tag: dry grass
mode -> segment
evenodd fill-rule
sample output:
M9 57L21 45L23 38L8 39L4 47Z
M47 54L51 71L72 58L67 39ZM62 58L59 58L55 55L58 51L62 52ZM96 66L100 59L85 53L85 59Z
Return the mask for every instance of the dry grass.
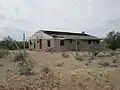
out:
M10 54L11 53L7 50L0 50L0 58L2 58L6 55Z
M61 56L65 58L69 58L69 54L66 52L62 52Z
M5 65L1 64L0 63L0 67L3 67Z
M20 75L32 75L33 74L32 69L34 68L33 64L28 56L26 52L23 52L19 53L15 56L14 61L17 61L18 63L19 70L18 70Z
M78 55L76 55L75 57L75 61L76 60L83 62L84 60L82 56Z
M80 55L83 55L79 53L79 54L77 55L81 57L77 60L75 60L75 57L69 57L67 61L67 59L62 57L61 54L62 53L56 53L34 52L36 51L32 52L31 51L27 53L30 55L32 59L29 59L29 57L27 54L25 58L18 60L19 58L15 61L17 62L10 62L10 60L0 60L4 62L0 62L5 64L3 68L0 68L0 70L4 68L4 71L1 72L4 72L0 74L0 90L45 90L119 90L120 75L119 71L120 69L114 66L117 65L118 65L119 68L119 63L113 63L112 60L116 57L99 57L87 56L85 57ZM19 70L21 69L21 71L14 71L15 67L9 68L11 66L9 65L14 66L15 63L21 64L22 65L18 66ZM33 75L35 76L31 76L30 73L32 73L33 69L36 74ZM12 71L7 72L5 68L6 66L8 68ZM98 62L101 60L100 64L101 68L98 68ZM82 63L79 62L79 59L81 62L81 58L85 61ZM31 69L31 63L33 66L32 62L34 62L34 68L32 67ZM16 74L22 72L24 73L22 75ZM86 68L87 65L88 66L89 63L89 68ZM3 83L2 85L2 81L4 82L5 80L5 84ZM108 59L109 63L109 65L107 61ZM86 66L85 67L85 64L86 62ZM7 64L9 63L10 65Z
M100 61L98 64L102 66L110 66L110 65L109 61Z
M113 62L114 63L118 63L118 60L117 59L113 59L112 63Z
M47 74L52 71L51 70L49 67L45 66L44 66L41 71L42 74Z
M55 49L53 48L48 48L47 47L46 52L55 52Z

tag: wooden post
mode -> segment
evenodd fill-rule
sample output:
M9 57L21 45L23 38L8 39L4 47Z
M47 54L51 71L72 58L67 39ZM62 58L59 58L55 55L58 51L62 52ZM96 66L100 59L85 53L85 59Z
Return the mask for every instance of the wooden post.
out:
M25 39L25 33L23 33L23 38L24 46L23 44L24 48L24 56L25 54L25 41L26 37Z
M76 39L76 56L77 54L78 47L77 43L78 41Z

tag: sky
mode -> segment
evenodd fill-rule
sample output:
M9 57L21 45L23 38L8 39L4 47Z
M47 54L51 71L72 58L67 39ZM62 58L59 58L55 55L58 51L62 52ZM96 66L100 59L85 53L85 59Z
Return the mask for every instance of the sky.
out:
M73 32L80 32L84 31L89 34L100 37L105 37L107 33L113 30L115 30L120 31L120 0L0 0L0 39L4 38L6 36L10 36L15 39L20 40L22 39L22 33L26 33L27 38L29 37L35 32L41 29L52 30L66 31Z

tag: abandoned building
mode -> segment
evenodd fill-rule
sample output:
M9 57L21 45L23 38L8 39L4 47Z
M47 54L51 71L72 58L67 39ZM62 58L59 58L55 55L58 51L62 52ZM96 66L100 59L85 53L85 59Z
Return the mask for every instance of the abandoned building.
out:
M59 31L53 31L39 30L39 31L35 33L31 38L30 36L29 43L29 49L32 50L42 50L44 51L48 49L49 48L51 48L55 50L56 51L67 51L82 50L80 51L84 50L87 50L89 48L100 45L100 38L98 38L94 36L89 35L84 32L80 33L63 32Z

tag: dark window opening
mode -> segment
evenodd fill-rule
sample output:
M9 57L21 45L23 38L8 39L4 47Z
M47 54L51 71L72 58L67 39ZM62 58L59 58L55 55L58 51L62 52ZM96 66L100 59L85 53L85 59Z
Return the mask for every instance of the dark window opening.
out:
M32 45L32 41L30 39L30 45Z
M34 42L34 48L36 48L36 44Z
M42 39L40 39L39 42L39 49L42 49Z
M39 43L39 40L37 40L37 43Z
M50 47L50 40L47 41L48 47Z
M77 45L81 44L79 43L81 42L77 41Z
M97 41L96 43L99 44L101 42Z
M70 43L72 43L72 39L70 39Z
M91 44L91 40L90 41L89 39L88 44Z
M60 40L60 46L64 46L64 40Z

